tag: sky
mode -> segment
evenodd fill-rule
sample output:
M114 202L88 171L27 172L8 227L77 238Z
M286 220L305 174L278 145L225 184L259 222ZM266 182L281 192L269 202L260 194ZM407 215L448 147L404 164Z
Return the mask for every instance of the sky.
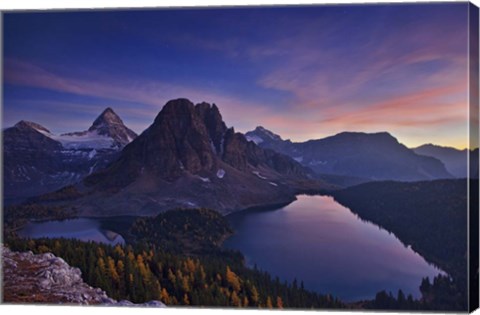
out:
M3 21L4 42L3 51L3 126L8 127L23 119L40 123L55 133L86 130L105 107L112 107L129 127L139 134L148 127L166 102L171 99L186 98L197 104L203 101L217 104L227 125L243 133L260 125L294 142L321 138L345 131L375 132L388 131L408 147L429 143L460 148L467 147L468 93L468 7L466 2L462 3L377 5L341 5L207 9L56 12L5 13Z

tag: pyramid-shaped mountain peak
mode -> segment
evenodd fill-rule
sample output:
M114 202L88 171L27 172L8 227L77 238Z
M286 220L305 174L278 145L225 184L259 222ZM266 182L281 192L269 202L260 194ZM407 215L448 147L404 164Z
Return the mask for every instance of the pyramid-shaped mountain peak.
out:
M96 118L92 125L88 130L88 132L92 132L108 137L112 138L115 142L117 146L122 147L126 145L136 138L137 134L133 131L126 127L122 120L115 112L111 107L108 107Z
M112 108L108 107L96 118L89 130L92 130L97 129L105 125L123 125L124 127L124 124L120 117L116 114Z

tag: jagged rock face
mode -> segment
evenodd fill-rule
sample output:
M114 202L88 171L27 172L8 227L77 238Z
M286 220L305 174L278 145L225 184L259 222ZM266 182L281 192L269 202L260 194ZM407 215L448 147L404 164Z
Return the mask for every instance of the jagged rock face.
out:
M255 166L259 165L255 158L255 146L249 145L242 135L238 133L235 133L233 129L229 129L226 133L225 138L225 143L223 155L223 160L230 165L240 170L246 170L250 157L251 162Z
M134 304L127 300L117 301L108 297L104 291L98 288L93 288L83 282L81 275L81 271L68 265L64 260L50 253L35 255L31 252L14 252L10 250L2 245L1 247L3 262L2 268L3 272L3 302L10 303L17 303L82 304L86 305L95 304L99 304L115 306L135 306L166 307L161 301L152 301L142 304Z
M212 170L215 158L210 143L210 136L204 119L209 118L209 114L210 108L199 109L203 106L197 105L198 111L190 101L183 99L168 102L156 118L153 124L147 131L144 141L151 150L144 156L147 160L145 164L148 167L153 167L158 174L167 178L177 177L180 171L186 170L192 173L197 173L202 170Z
M195 109L200 118L205 124L208 134L211 140L216 153L220 155L224 154L223 153L224 137L227 128L224 122L217 106L214 103L210 108L210 104L204 102L197 105Z

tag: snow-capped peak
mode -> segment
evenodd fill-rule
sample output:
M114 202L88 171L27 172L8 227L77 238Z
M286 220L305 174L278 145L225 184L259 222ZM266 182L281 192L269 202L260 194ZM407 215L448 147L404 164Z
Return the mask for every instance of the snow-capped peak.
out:
M96 132L97 134L106 136L112 138L115 142L117 146L122 147L126 145L136 138L137 134L125 126L123 122L119 116L114 112L112 108L108 107L99 115L88 130L88 132Z
M255 143L255 144L259 144L263 142L278 141L283 141L283 139L278 135L268 130L261 126L258 126L252 131L247 132L245 135L246 139Z
M282 140L282 138L280 136L261 126L257 126L259 127L256 127L255 132L260 133L258 134L264 135L269 138L273 140Z
M90 128L85 131L62 134L65 143L67 142L72 145L83 147L83 145L92 145L88 148L122 148L137 137L136 133L126 127L120 117L114 112L112 108L108 107L97 117Z
M110 125L120 125L124 127L125 127L123 122L119 116L114 112L112 108L108 107L98 116L89 129L89 131L96 130L100 130Z

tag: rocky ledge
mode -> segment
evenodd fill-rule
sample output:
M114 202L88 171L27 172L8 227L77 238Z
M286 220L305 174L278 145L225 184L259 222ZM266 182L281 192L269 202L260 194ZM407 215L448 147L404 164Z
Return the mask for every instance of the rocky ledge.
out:
M70 304L123 306L166 307L161 301L152 301L142 304L135 304L127 300L117 301L107 296L105 292L99 288L94 288L84 283L81 277L81 271L68 265L64 260L50 253L41 254L35 255L31 252L14 252L2 246L3 268L3 303L20 303Z

